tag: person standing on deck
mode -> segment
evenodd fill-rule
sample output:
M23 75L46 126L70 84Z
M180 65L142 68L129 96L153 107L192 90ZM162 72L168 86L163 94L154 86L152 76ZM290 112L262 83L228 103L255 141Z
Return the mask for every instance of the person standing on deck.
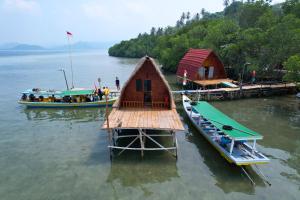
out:
M117 76L115 81L117 89L119 92L120 88L120 82L118 77Z
M251 80L252 84L254 84L256 79L256 71L254 69L251 74L252 78Z
M103 94L103 93L101 89L101 87L99 87L97 93L98 91L98 95L101 102Z
M187 70L184 70L183 83L183 89L185 90L186 89L187 79Z

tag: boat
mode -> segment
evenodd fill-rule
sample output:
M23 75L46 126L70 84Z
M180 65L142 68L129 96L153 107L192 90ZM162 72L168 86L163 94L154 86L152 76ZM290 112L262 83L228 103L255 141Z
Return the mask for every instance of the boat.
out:
M256 141L263 139L263 136L258 133L251 130L232 119L205 101L193 101L184 94L182 96L182 101L184 110L189 119L195 127L228 162L240 167L245 175L246 175L253 185L255 185L255 183L245 168L246 166L255 167L257 173L262 177L264 182L270 186L271 184L262 172L258 167L257 164L266 164L271 161L262 153L256 149Z
M228 162L240 166L258 164L265 164L271 162L268 158L256 149L256 141L263 139L263 136L251 130L240 124L223 113L205 101L200 101L194 102L185 95L182 95L183 106L186 113L189 119L192 123L197 129L220 153Z
M35 88L33 89L29 89L23 92L22 91L22 96L18 103L24 105L28 108L68 108L91 107L103 107L107 105L112 106L115 101L116 101L118 97L117 92L111 92L106 103L105 96L102 100L96 93L95 89L75 88L68 90L61 91L59 90L44 90Z

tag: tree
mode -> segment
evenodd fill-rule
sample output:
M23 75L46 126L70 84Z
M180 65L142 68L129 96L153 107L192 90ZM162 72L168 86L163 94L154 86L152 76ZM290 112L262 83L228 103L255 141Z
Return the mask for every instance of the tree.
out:
M146 33L139 34L137 38L132 39L116 44L109 49L109 55L123 57L141 57L147 54L158 59L165 69L172 71L176 71L178 63L186 51L190 48L209 48L214 50L220 57L226 67L230 67L235 74L233 74L235 78L241 68L246 62L250 62L261 75L267 77L272 77L274 71L277 67L281 69L284 63L288 61L292 56L296 55L300 56L300 18L297 11L300 0L287 0L282 9L280 5L274 5L270 6L269 0L249 0L248 2L234 1L225 8L223 12L209 13L202 9L201 11L202 19L199 13L195 14L192 20L190 18L190 12L182 13L175 26L170 26L163 28L152 28L148 34Z
M186 15L186 20L189 21L190 17L190 12L188 11Z
M288 0L282 4L282 9L285 14L293 14L299 18L300 18L300 0Z
M258 19L269 9L271 9L269 4L263 1L257 1L254 3L247 3L242 5L241 10L238 17L239 25L243 28L247 28L254 27Z
M156 31L155 27L152 27L150 33L153 37L156 33Z
M201 20L200 19L200 17L199 13L196 13L195 17L194 15L194 20L197 21Z
M285 80L295 82L300 82L300 56L298 55L294 55L290 57L289 58L283 65L285 70L287 70L287 72L285 76L284 77Z
M224 0L223 4L224 4L225 7L228 7L229 3L229 0Z

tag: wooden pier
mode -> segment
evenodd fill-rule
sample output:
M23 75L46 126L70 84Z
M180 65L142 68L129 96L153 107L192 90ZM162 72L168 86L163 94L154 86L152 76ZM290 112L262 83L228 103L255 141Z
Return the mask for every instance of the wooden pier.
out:
M280 83L276 84L263 84L245 85L241 87L229 88L206 89L204 90L187 90L173 91L173 94L181 94L186 92L191 94L191 95L196 97L200 100L204 100L208 101L215 100L230 100L244 98L259 97L275 95L290 94L292 94L296 92L296 84L292 83Z

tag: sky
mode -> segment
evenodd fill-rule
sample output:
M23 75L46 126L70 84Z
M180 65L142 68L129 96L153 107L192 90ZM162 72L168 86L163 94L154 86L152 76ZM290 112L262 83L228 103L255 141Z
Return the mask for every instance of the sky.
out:
M52 46L66 43L66 36L65 31L70 31L73 35L73 41L117 42L135 37L140 33L149 32L152 27L165 27L169 25L173 26L180 17L182 13L189 11L193 14L198 12L200 13L202 8L209 12L223 11L223 0L0 0L0 44L3 43L15 42L48 46Z

